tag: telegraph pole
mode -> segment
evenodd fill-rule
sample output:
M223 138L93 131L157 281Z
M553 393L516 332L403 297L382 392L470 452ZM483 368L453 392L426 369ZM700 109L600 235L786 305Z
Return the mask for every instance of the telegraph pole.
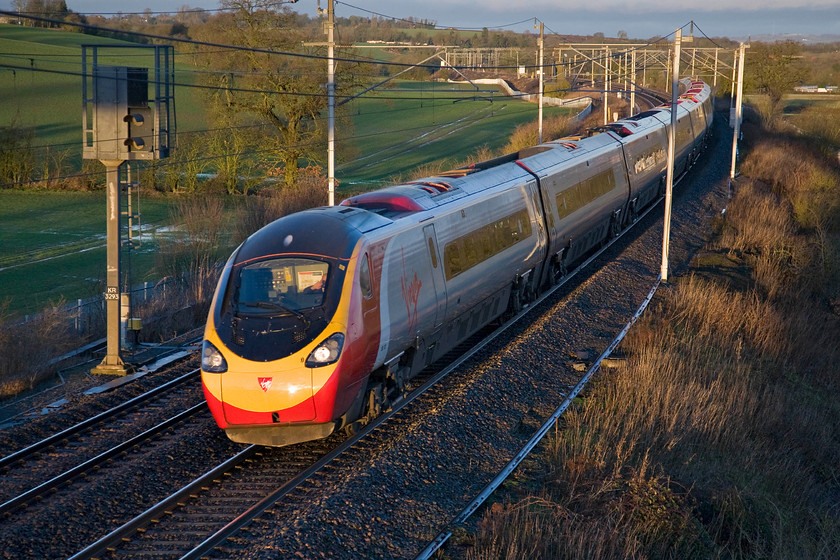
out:
M328 178L329 206L335 206L335 71L334 48L334 0L328 0L327 21L328 51L328 80L327 84L328 102Z
M610 88L610 66L611 64L610 51L609 47L606 48L605 69L605 78L604 101L604 127L609 123L608 114L608 96Z
M543 100L544 78L544 23L540 22L539 27L540 31L539 42L539 82L538 105L538 119L539 123L538 128L538 144L542 144L543 140Z
M662 282L667 284L668 276L668 260L670 229L673 183L676 133L678 105L679 71L681 39L681 29L676 29L675 39L672 78L671 121L668 138L668 147L666 180L665 209L661 273Z
M736 93L736 80L738 61L738 49L734 53L734 59L732 69L731 87L730 104L730 126L732 126L732 122Z
M743 42L740 44L739 55L738 77L737 90L737 100L735 104L735 117L733 141L731 162L730 179L730 192L732 182L735 178L736 174L736 164L738 152L738 141L740 133L740 127L742 115L743 76L744 72L745 56L745 50L746 46Z
M718 48L715 48L714 68L713 73L713 91L716 90L718 74Z
M635 83L636 79L636 50L634 49L631 55L631 63L632 67L630 85L630 115L635 115L635 107L636 85Z

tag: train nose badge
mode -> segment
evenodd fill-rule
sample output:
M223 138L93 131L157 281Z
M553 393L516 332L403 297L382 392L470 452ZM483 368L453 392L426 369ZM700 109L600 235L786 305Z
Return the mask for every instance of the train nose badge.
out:
M272 383L272 377L259 377L258 380L259 385L265 393L268 391Z

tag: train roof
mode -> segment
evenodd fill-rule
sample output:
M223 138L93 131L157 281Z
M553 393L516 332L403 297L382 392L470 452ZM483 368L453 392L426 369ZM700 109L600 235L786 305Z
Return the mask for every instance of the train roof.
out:
M276 220L253 234L242 244L236 256L236 265L271 255L284 254L316 254L345 260L350 257L357 241L361 235L393 223L392 220L374 213L348 207L335 206L315 208L295 213Z
M605 148L636 134L645 134L663 125L670 123L670 103L631 117L591 130L584 136L564 138L547 142L537 146L436 175L365 193L341 201L340 206L365 210L386 219L395 220L421 212L435 209L476 193L496 188L502 188L529 181L531 177L528 170L536 172L574 159L596 154ZM681 81L685 90L677 105L702 103L711 90L704 82L685 80ZM688 106L679 106L678 117L682 118L689 115Z
M614 144L617 138L609 134L596 134L586 137L570 137L552 141L514 153L447 172L438 176L427 177L348 198L341 202L342 206L361 208L392 219L398 219L415 213L434 209L468 196L491 189L504 189L513 184L521 184L531 180L532 176L528 170L542 169L574 159L593 155Z
M351 197L341 202L341 206L364 209L392 219L398 219L419 212L434 209L488 189L505 189L511 185L525 182L531 179L530 173L515 164L518 153L491 160L492 166L486 162L451 171L441 175L423 178L397 185Z

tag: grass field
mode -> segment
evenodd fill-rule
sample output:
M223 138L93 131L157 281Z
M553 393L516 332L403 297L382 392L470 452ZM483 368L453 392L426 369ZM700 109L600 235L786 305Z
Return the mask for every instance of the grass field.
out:
M519 125L537 118L538 106L506 97L496 86L482 86L478 92L472 85L426 82L398 82L387 85L388 89L353 102L353 128L351 139L344 135L344 145L355 146L352 160L338 164L337 175L347 184L364 183L370 186L388 182L394 176L404 176L419 167L443 160L449 165L454 166L484 147L494 150L502 148L508 141L510 133ZM545 116L570 113L568 109L544 107ZM339 144L343 136L339 130Z
M73 300L95 295L101 291L105 276L105 193L24 192L20 191L0 191L0 303L9 301L11 310L21 313L31 313L62 300ZM141 199L142 223L149 234L144 237L145 243L135 252L132 261L133 281L137 283L155 279L148 275L154 263L154 232L156 228L164 230L169 220L170 201L165 199Z
M427 82L393 81L347 105L350 126L337 125L339 201L344 193L384 186L398 177L409 177L419 167L446 160L442 167L457 166L481 148L500 149L518 125L536 119L538 106L505 97L497 88ZM0 191L0 303L8 301L12 311L29 314L61 299L72 300L99 294L105 274L105 193L60 193ZM103 44L100 63L131 66L149 65L149 55L112 57L113 52L132 52L103 47L124 42L60 31L0 25L0 65L17 67L0 68L0 118L0 127L13 123L36 130L33 145L41 147L38 158L63 152L68 160L81 162L81 44ZM179 134L207 130L197 89L177 85L175 94ZM141 206L141 222L157 231L167 229L174 200L163 198L143 198ZM132 258L131 283L157 279L151 276L156 242L147 242ZM193 68L176 55L176 84L192 84ZM546 107L545 116L563 113L562 109Z
M29 28L0 23L0 99L5 100L0 106L0 127L14 123L23 127L32 127L36 133L32 145L38 148L36 158L54 157L59 153L66 153L66 160L81 166L82 134L82 44L93 44L102 48L99 63L105 65L140 66L152 67L151 49L126 50L108 49L109 46L125 46L131 43L111 39L61 31ZM183 131L207 129L198 98L198 89L176 85L177 120L179 129ZM192 75L182 71L177 79L180 84L192 84ZM189 68L179 62L176 55L176 71Z
M810 107L821 107L836 108L840 107L840 95L828 94L789 94L784 97L785 102L785 106L784 110L785 114L793 114L801 112L804 109Z
M783 112L785 116L799 114L804 110L812 107L817 108L836 108L840 107L840 95L830 94L788 94L784 96L784 105ZM760 102L762 96L758 95L745 95L744 98L745 103L755 105Z

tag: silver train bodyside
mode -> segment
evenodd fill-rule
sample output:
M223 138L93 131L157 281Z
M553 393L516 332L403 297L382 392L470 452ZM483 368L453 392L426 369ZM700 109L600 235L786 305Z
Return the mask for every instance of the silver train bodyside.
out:
M205 331L202 368L203 389L215 421L236 441L269 445L284 445L327 436L338 428L353 428L377 415L401 394L406 381L488 323L524 307L596 248L634 222L639 213L659 199L664 187L671 108L664 106L604 126L583 137L564 138L437 176L429 177L352 197L335 207L314 209L279 219L251 236L231 257L219 283ZM702 82L688 82L677 106L675 174L681 173L695 161L712 122L711 88ZM246 275L264 266L268 282L263 301L246 294ZM324 296L311 305L300 303L300 294L318 279L328 280ZM288 307L297 296L297 308Z
M564 138L439 177L429 177L344 200L343 206L365 209L394 219L394 226L370 232L368 242L387 246L381 272L382 296L388 300L381 315L382 333L376 368L397 362L404 366L402 376L411 376L507 310L516 311L529 303L547 285L559 280L571 267L598 246L632 223L643 209L658 200L664 191L671 109L665 105L599 129L587 137ZM684 82L687 92L679 103L675 151L675 176L688 169L701 150L713 118L710 87L702 82ZM414 317L405 300L406 271L434 287L435 297L418 302ZM512 236L507 242L495 238L500 235Z

